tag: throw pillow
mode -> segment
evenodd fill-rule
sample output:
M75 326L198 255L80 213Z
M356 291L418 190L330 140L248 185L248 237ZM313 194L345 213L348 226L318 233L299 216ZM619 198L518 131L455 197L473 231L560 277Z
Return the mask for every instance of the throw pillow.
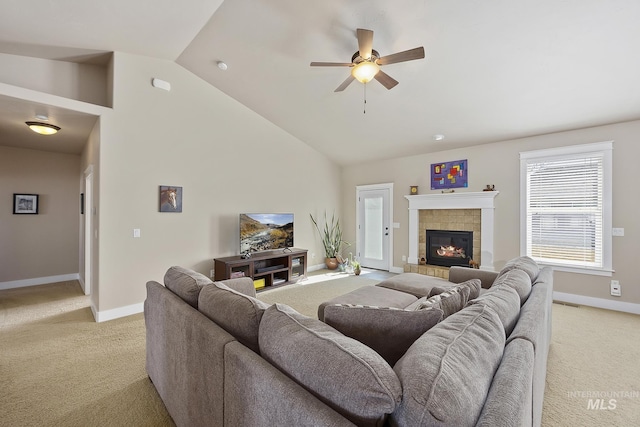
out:
M453 288L461 287L465 287L465 286L469 288L469 299L474 299L478 297L480 293L481 285L481 279L471 279L458 284L452 283L448 285L442 286L437 286L431 289L430 297L436 295L440 294L444 292Z
M189 269L177 266L173 266L166 271L164 278L164 283L166 287L193 307L198 309L198 299L200 291L204 286L213 283L210 279L202 274Z
M410 307L419 310L434 308L440 308L443 312L443 319L459 311L466 306L469 299L470 288L465 286L466 287L452 288L446 291L428 298L419 300L417 303Z
M392 367L416 339L443 319L443 311L438 308L434 308L419 310L408 310L393 308L368 306L348 304L336 304L325 307L324 316L324 322L347 336L356 339L379 353Z
M221 282L214 282L211 286L207 286L200 292L199 301L199 310L206 316L232 335L240 342L255 352L259 353L258 337L259 331L259 325L264 312L269 305L255 298L233 290Z
M386 361L376 352L354 339L347 337L321 321L302 315L286 305L274 304L265 311L260 326L259 340L261 355L268 361L331 407L355 424L368 426L383 425L387 415L394 411L401 398L402 390L398 377Z

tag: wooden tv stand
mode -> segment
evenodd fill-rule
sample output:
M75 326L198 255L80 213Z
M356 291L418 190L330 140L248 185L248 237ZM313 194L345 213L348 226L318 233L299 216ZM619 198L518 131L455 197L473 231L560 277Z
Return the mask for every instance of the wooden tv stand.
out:
M250 277L254 282L264 278L264 289L271 287L293 283L306 277L307 273L307 250L292 248L291 249L262 252L254 254L249 258L243 258L239 255L219 258L214 259L214 280L219 281L229 279L235 277Z

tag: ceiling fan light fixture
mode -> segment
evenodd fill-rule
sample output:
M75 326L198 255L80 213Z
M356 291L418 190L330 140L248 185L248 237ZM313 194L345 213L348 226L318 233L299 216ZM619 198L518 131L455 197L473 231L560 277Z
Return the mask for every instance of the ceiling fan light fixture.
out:
M46 123L41 122L27 121L26 124L31 130L39 134L46 135L52 135L58 132L61 128L52 124Z
M375 62L367 61L362 61L353 67L352 72L352 76L357 80L362 83L367 83L371 81L379 71L379 66Z

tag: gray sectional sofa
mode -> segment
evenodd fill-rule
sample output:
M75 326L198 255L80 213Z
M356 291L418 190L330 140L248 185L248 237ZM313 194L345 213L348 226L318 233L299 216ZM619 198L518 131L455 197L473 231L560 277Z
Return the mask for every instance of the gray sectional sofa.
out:
M319 307L319 319L309 318L282 304L268 305L256 299L253 284L248 277L212 283L206 276L174 266L165 274L165 285L148 281L145 314L147 330L147 372L177 426L254 426L277 425L316 426L428 426L538 426L541 422L547 356L551 334L552 270L538 267L530 258L512 259L500 273L452 267L449 281L405 273L326 302Z

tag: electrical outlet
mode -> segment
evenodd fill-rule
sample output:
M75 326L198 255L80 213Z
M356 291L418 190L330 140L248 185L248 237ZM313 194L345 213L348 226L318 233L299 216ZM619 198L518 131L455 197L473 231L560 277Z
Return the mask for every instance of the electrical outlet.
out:
M624 236L624 228L613 228L612 231L612 235L615 236Z
M213 278L214 276L214 269L211 269L210 272L210 278Z
M618 280L611 280L610 291L612 296L621 296L621 288L620 284Z
M141 237L141 233L140 229L136 229L138 228L134 229L133 230L133 237L135 238L139 238Z
M402 257L402 261L405 262L407 261L407 259L406 255L403 255Z

